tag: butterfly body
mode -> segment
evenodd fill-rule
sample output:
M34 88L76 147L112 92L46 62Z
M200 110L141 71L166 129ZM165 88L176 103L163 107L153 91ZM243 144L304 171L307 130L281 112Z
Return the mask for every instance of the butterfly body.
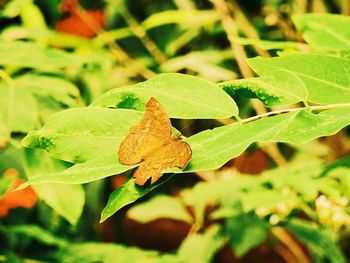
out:
M172 136L172 128L170 120L165 110L156 99L152 97L146 105L146 111L140 123L130 129L129 133L121 144L118 151L119 161L123 164L129 165L141 163L134 173L135 183L139 185L144 185L147 180L151 177L151 184L157 181L163 174L166 169L177 167L184 169L191 158L192 154L191 148L186 142L179 140L179 136Z

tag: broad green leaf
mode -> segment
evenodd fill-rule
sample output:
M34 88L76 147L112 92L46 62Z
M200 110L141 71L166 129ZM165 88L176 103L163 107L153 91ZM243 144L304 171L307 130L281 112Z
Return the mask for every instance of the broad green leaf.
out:
M158 100L166 110L170 117L175 118L192 119L201 118L205 119L214 118L229 118L238 114L238 109L234 101L221 89L216 85L206 80L187 75L175 73L163 73L149 80L132 86L114 89L108 92L91 105L98 106L120 108L130 108L140 110L144 110L144 106L152 95Z
M28 237L37 241L44 244L52 246L62 246L66 245L66 241L65 240L53 235L53 234L42 228L36 225L35 225L26 224L26 225L5 226L4 232L8 234L21 235Z
M126 247L122 245L113 244L107 243L88 242L84 243L69 244L65 247L58 253L57 258L59 262L95 262L112 263L114 262L127 263L131 262L136 263L180 263L180 261L174 256L170 254L160 255L159 251L146 250L142 250L138 248L134 247Z
M77 105L77 99L79 96L79 91L77 87L72 83L62 78L47 75L31 74L25 74L20 77L15 79L15 85L27 90L32 94L39 96L46 97L44 96L52 97L56 101L72 107Z
M254 121L241 125L237 123L201 132L186 139L190 145L193 153L192 158L185 170L189 172L200 170L211 170L219 168L228 161L242 153L248 146L254 142L282 142L294 144L301 144L322 136L328 136L334 134L344 127L350 124L350 108L339 108L337 109L327 110L317 114L303 110L297 110L288 113Z
M301 101L307 101L320 104L348 103L350 99L350 59L337 56L315 53L309 54L295 54L267 59L259 58L259 57L247 60L252 69L262 77L269 77L268 81L264 80L261 88L265 90L271 89L271 94L276 95L276 85L286 92L280 94L284 97L288 93L290 98L296 97ZM270 87L272 82L272 88Z
M306 14L302 15L294 15L292 18L297 28L303 35L303 37L309 45L316 49L331 50L343 50L350 49L350 18L346 16L341 15L327 14Z
M45 29L46 27L45 19L43 14L38 6L36 5L31 1L21 6L20 16L23 26L27 28L38 29Z
M184 240L179 249L177 253L178 257L184 262L203 263L208 262L212 262L213 258L220 248L222 248L225 242L225 241L221 233L221 228L217 225L213 225L203 233L198 233L190 235Z
M39 198L43 200L49 206L60 215L73 225L77 224L83 211L85 200L85 194L82 186L80 185L59 184L53 183L47 183L33 186L34 189Z
M192 218L181 202L178 198L161 195L159 195L146 202L137 205L128 210L127 215L130 218L136 221L143 223L147 223L157 219L164 218L187 222L187 223L191 224L193 220Z
M7 18L13 18L19 15L22 8L29 3L33 2L31 1L33 0L14 0L10 1L4 5L2 10L0 12L0 17Z
M39 69L43 71L54 71L66 67L79 67L82 62L80 58L61 50L43 47L39 45L33 43L17 41L13 42L8 42L0 41L0 65L5 66L9 66L31 68Z
M283 86L274 81L273 78L267 77L259 77L257 78L251 78L235 80L223 82L219 84L230 96L241 96L260 99L266 106L286 105L298 102L304 100L304 98L295 94L294 93L291 86L294 83L288 83L288 85Z
M9 189L12 185L15 179L15 178L8 177L1 175L0 178L0 198L2 198L2 197Z
M116 152L114 155L102 156L98 158L87 161L83 163L78 163L67 169L63 171L57 172L51 172L39 173L28 178L28 184L35 185L43 183L56 183L77 184L81 184L90 182L127 171L135 167L135 166L128 165L128 166L120 164L118 160Z
M5 171L9 169L16 169L16 170L21 178L25 178L25 172L23 168L23 151L9 144L5 148L0 150L0 175L2 176Z
M129 204L134 202L152 190L171 178L171 176L164 176L154 184L145 186L139 186L135 184L132 178L128 179L124 184L120 186L110 194L107 204L101 213L101 217L100 222L104 221L111 216L117 211L123 207Z
M55 124L49 122L41 131L27 135L22 144L40 147L47 150L56 157L62 157L63 152L66 156L66 160L82 160L80 156L86 153L90 155L82 159L90 161L72 167L63 172L37 176L32 179L31 183L36 184L44 182L83 183L96 180L134 168L134 166L125 166L118 163L116 155L119 143L125 136L128 131L129 127L118 126L118 122L133 122L133 118L139 118L141 113L129 110L118 110L93 108L69 110L55 115ZM333 134L350 123L350 109L342 108L322 112L317 114L303 110L298 110L280 115L262 119L241 125L237 123L201 132L185 140L190 144L193 153L192 158L185 171L189 172L201 170L211 170L219 168L229 160L239 155L251 144L258 141L275 142L285 142L295 144L301 144L316 138ZM96 117L90 126L86 120L95 115L100 117L104 116L102 121ZM62 127L62 133L59 129L50 133L50 129L57 125ZM68 132L65 127L70 128L75 125L83 129L76 128ZM109 118L115 125L107 125ZM177 173L183 172L177 169L171 171ZM75 116L72 120L65 116ZM100 133L90 134L96 130ZM107 130L112 127L117 129L113 130ZM124 134L119 136L119 132ZM85 125L80 125L79 122Z
M60 102L58 102L51 97L34 96L37 102L39 110L40 123L46 123L46 122L50 117L52 115L59 112L67 109L67 105L64 104ZM72 105L72 107L76 107L78 105L74 104L76 105Z
M311 252L324 259L328 259L331 263L339 263L346 262L345 257L335 239L327 230L320 227L314 224L303 220L298 219L294 219L287 222L285 228L293 234L298 240L309 248Z
M295 144L300 144L322 136L334 134L342 128L350 123L350 109L344 108L329 110L316 114L303 110L298 110L281 115L265 118L242 125L238 124L233 124L202 132L191 137L185 140L191 145L193 155L186 171L191 171L217 169L229 160L240 154L251 144L258 141L266 141L285 142ZM70 183L77 183L86 182L105 177L114 173L126 171L128 168L124 166L119 167L114 157L112 157L102 164L102 168L98 167L85 177L84 168L80 174L79 166L70 168L73 176L70 176L70 169L67 170L67 177L57 178L64 174L58 174L48 179L42 176L43 181L56 181ZM150 189L137 187L131 179L124 185L116 190L111 196L102 216L102 221L124 206L135 201L147 193ZM121 110L101 109L97 109L99 110L119 112ZM112 150L109 155L115 156L117 150ZM36 185L40 183L41 178L39 177L35 179ZM84 140L80 142L81 147L85 147ZM86 163L87 170L91 165ZM35 139L29 139L35 144ZM89 108L89 110L97 110L94 108ZM84 163L80 167L85 168ZM74 144L70 141L68 145ZM134 112L129 110L127 113ZM131 165L129 169L134 168ZM178 170L174 172L182 172Z
M119 109L118 110L92 107L87 108L71 109L52 115L48 122L39 130L31 133L24 138L22 145L29 147L39 147L49 152L55 158L71 162L76 163L98 158L102 156L112 155L116 155L119 145L129 131L130 127L138 123L142 117L142 113L133 110Z
M224 230L235 253L238 257L242 256L250 250L262 244L266 240L268 233L269 225L263 221L259 219L255 213L246 213L241 210L234 209L235 213L230 217L225 219L225 225Z
M46 183L34 186L33 187L37 195L51 207L60 215L67 219L72 224L76 224L82 212L85 201L85 194L81 185L55 184ZM67 167L60 161L52 159L47 153L41 150L33 149L27 149L25 153L27 168L26 172L29 179L33 176L40 174L50 173L64 170Z
M38 120L37 115L38 113L37 104L34 97L28 92L24 89L15 85L0 85L0 121L2 128L7 134L1 134L5 137L9 137L11 132L21 132L26 133L32 129L36 128Z

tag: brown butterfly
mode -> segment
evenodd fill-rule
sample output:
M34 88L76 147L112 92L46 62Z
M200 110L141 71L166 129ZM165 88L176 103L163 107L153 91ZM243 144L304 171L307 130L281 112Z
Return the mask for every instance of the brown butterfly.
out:
M146 106L146 111L142 119L139 124L131 128L128 134L121 144L118 151L119 161L123 164L129 165L141 163L134 173L135 183L139 185L144 185L147 180L151 177L151 184L157 181L163 174L166 169L177 167L184 169L191 158L192 154L190 146L185 142L179 140L178 136L172 136L172 126L168 115L165 110L155 98L151 97Z

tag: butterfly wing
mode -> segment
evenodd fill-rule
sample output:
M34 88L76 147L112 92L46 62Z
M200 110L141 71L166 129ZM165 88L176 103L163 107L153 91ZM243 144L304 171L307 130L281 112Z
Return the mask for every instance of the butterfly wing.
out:
M121 144L118 153L119 159L122 164L137 164L143 160L151 153L171 140L171 123L169 117L164 109L156 99L152 97L146 105L146 111L140 123L130 129L130 132Z
M177 167L184 169L191 158L192 152L190 146L185 142L176 140L172 138L169 143L160 148L139 165L134 174L135 179L135 183L139 185L144 185L147 180L152 177L151 184L157 181L163 174L165 170L170 168Z

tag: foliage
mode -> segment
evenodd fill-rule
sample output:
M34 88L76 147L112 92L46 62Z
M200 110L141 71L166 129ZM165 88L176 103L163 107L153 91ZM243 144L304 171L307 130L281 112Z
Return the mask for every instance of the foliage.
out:
M255 249L266 246L282 256L281 245L294 257L287 262L346 262L350 226L349 203L349 132L346 128L350 123L350 18L334 14L294 14L289 1L257 1L263 6L272 6L265 18L262 14L249 21L245 15L253 17L254 11L242 3L214 0L209 3L201 1L166 1L143 6L137 11L130 1L108 1L97 7L88 1L65 3L25 0L12 0L5 4L0 13L0 21L6 22L0 33L0 207L7 209L0 222L0 258L9 260L23 258L61 262L213 262L227 246L233 255L242 259ZM120 144L131 128L141 120L145 103L153 96L160 102L173 120L174 133L184 132L183 140L191 146L193 155L185 170L171 169L154 185L137 186L130 175L137 165L129 166L119 163L117 153ZM101 243L98 237L113 219L123 217L122 209L126 214L126 219L147 226L163 220L188 226L189 232L173 250L165 252L147 250L124 244ZM260 176L244 175L232 166L231 160L257 149L265 151L272 158ZM31 191L35 206L31 209L17 208L22 205L9 206L4 200L20 199L22 191ZM171 182L188 182L197 174L204 180L190 188L176 187L176 195L170 195ZM273 26L288 25L286 34L269 26L272 18L279 20ZM77 23L81 31L66 32L65 23ZM339 148L323 142L336 137ZM291 8L286 21L281 10L283 6ZM345 9L341 1L331 1L340 10ZM124 180L115 187L108 183ZM98 218L105 223L96 228ZM132 203L143 197L143 202ZM259 40L259 34L267 40ZM292 20L296 29L289 25Z

